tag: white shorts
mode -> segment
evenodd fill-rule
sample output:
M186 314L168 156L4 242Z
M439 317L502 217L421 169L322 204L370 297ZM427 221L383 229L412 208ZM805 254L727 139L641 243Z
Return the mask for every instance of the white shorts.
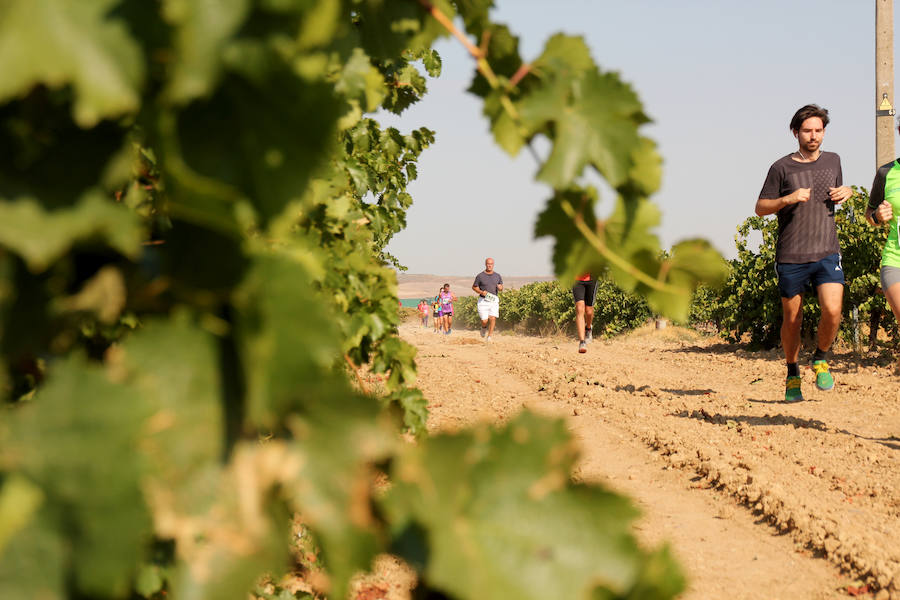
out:
M476 306L479 317L482 321L486 321L490 315L498 319L499 315L499 300L488 300L479 296L477 302L477 306Z

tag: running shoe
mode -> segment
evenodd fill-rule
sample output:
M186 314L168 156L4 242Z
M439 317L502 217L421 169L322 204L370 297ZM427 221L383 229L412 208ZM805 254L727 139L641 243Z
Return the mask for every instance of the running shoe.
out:
M798 402L803 401L803 398L801 390L801 384L802 380L800 376L787 376L786 380L785 395L785 402Z
M834 379L829 370L828 363L824 360L817 360L813 362L812 367L816 375L816 385L819 390L826 391L831 390L834 386Z
M485 338L487 333L487 329L486 327L482 327L480 331L480 334L482 338Z
M491 342L492 340L491 336L487 336L486 339L487 342Z
M583 340L579 342L578 351L580 353L586 353L587 351L586 345L586 341Z
M585 331L585 342L589 344L592 340L592 329L590 328L586 328Z

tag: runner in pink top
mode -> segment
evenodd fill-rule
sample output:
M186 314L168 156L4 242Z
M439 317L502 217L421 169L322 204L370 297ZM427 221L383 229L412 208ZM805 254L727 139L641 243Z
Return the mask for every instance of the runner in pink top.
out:
M441 309L443 325L443 330L445 335L450 335L452 328L453 307L452 302L457 300L456 295L451 292L449 283L445 283L441 291L439 292L438 299L441 305Z

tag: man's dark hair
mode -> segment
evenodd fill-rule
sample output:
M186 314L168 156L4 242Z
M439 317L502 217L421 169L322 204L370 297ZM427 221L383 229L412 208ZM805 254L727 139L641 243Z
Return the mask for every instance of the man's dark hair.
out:
M797 110L790 122L790 129L793 131L799 131L800 127L805 120L812 117L819 117L822 121L824 128L829 124L828 110L821 107L815 104L808 104Z

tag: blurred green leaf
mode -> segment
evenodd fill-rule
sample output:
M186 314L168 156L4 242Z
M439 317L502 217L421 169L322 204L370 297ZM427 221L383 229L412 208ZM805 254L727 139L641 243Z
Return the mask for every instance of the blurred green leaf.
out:
M110 380L106 373L76 357L57 361L47 383L38 393L37 401L16 411L12 417L10 444L23 472L38 484L56 513L53 517L65 538L70 554L66 560L78 589L92 595L121 595L129 589L143 544L150 531L150 520L140 487L143 468L137 445L140 430L148 415L147 406L127 388Z
M397 443L396 431L376 400L346 393L332 396L332 401L311 405L304 415L293 419L291 425L295 440L293 445L302 464L296 483L291 489L294 500L305 521L312 527L321 546L324 560L332 577L331 597L344 598L350 578L359 571L368 569L379 549L378 528L373 503L376 472L373 465L390 457Z
M339 339L335 330L330 327L331 317L326 309L328 299L313 292L308 274L301 264L285 256L256 256L245 280L235 294L234 305L236 309L235 332L247 387L247 420L255 426L265 428L277 427L288 414L319 402L327 402L331 394L346 390L338 378L327 374L341 356Z
M250 6L249 0L228 0L211 3L204 0L163 0L163 15L175 29L175 60L166 92L169 99L178 105L211 94L222 72L222 53L229 37L234 34L247 16Z
M153 486L168 491L156 501L166 500L165 506L156 505L155 510L184 516L205 514L216 498L221 459L224 455L225 426L217 344L213 336L195 324L186 312L180 312L171 321L150 321L126 341L114 356L114 367L123 369L128 381L140 393L152 412L144 429L141 447Z
M142 234L141 226L135 214L124 207L114 204L95 191L84 196L73 208L47 212L34 200L25 198L14 201L0 201L0 243L21 256L33 272L40 272L69 251L71 247L79 242L94 239L102 240L126 256L136 258L139 251Z
M8 542L5 548L0 547L0 597L7 599L64 600L69 597L66 591L68 549L66 542L59 533L55 523L59 522L46 509L41 511L22 529L18 530Z
M109 17L108 13L117 4L117 0L87 0L76 2L61 0L6 0L0 7L0 88L0 104L18 96L22 96L39 83L54 89L71 84L76 98L73 109L74 120L83 128L93 127L101 120L136 111L140 105L139 95L144 76L143 58L137 45L123 24Z

